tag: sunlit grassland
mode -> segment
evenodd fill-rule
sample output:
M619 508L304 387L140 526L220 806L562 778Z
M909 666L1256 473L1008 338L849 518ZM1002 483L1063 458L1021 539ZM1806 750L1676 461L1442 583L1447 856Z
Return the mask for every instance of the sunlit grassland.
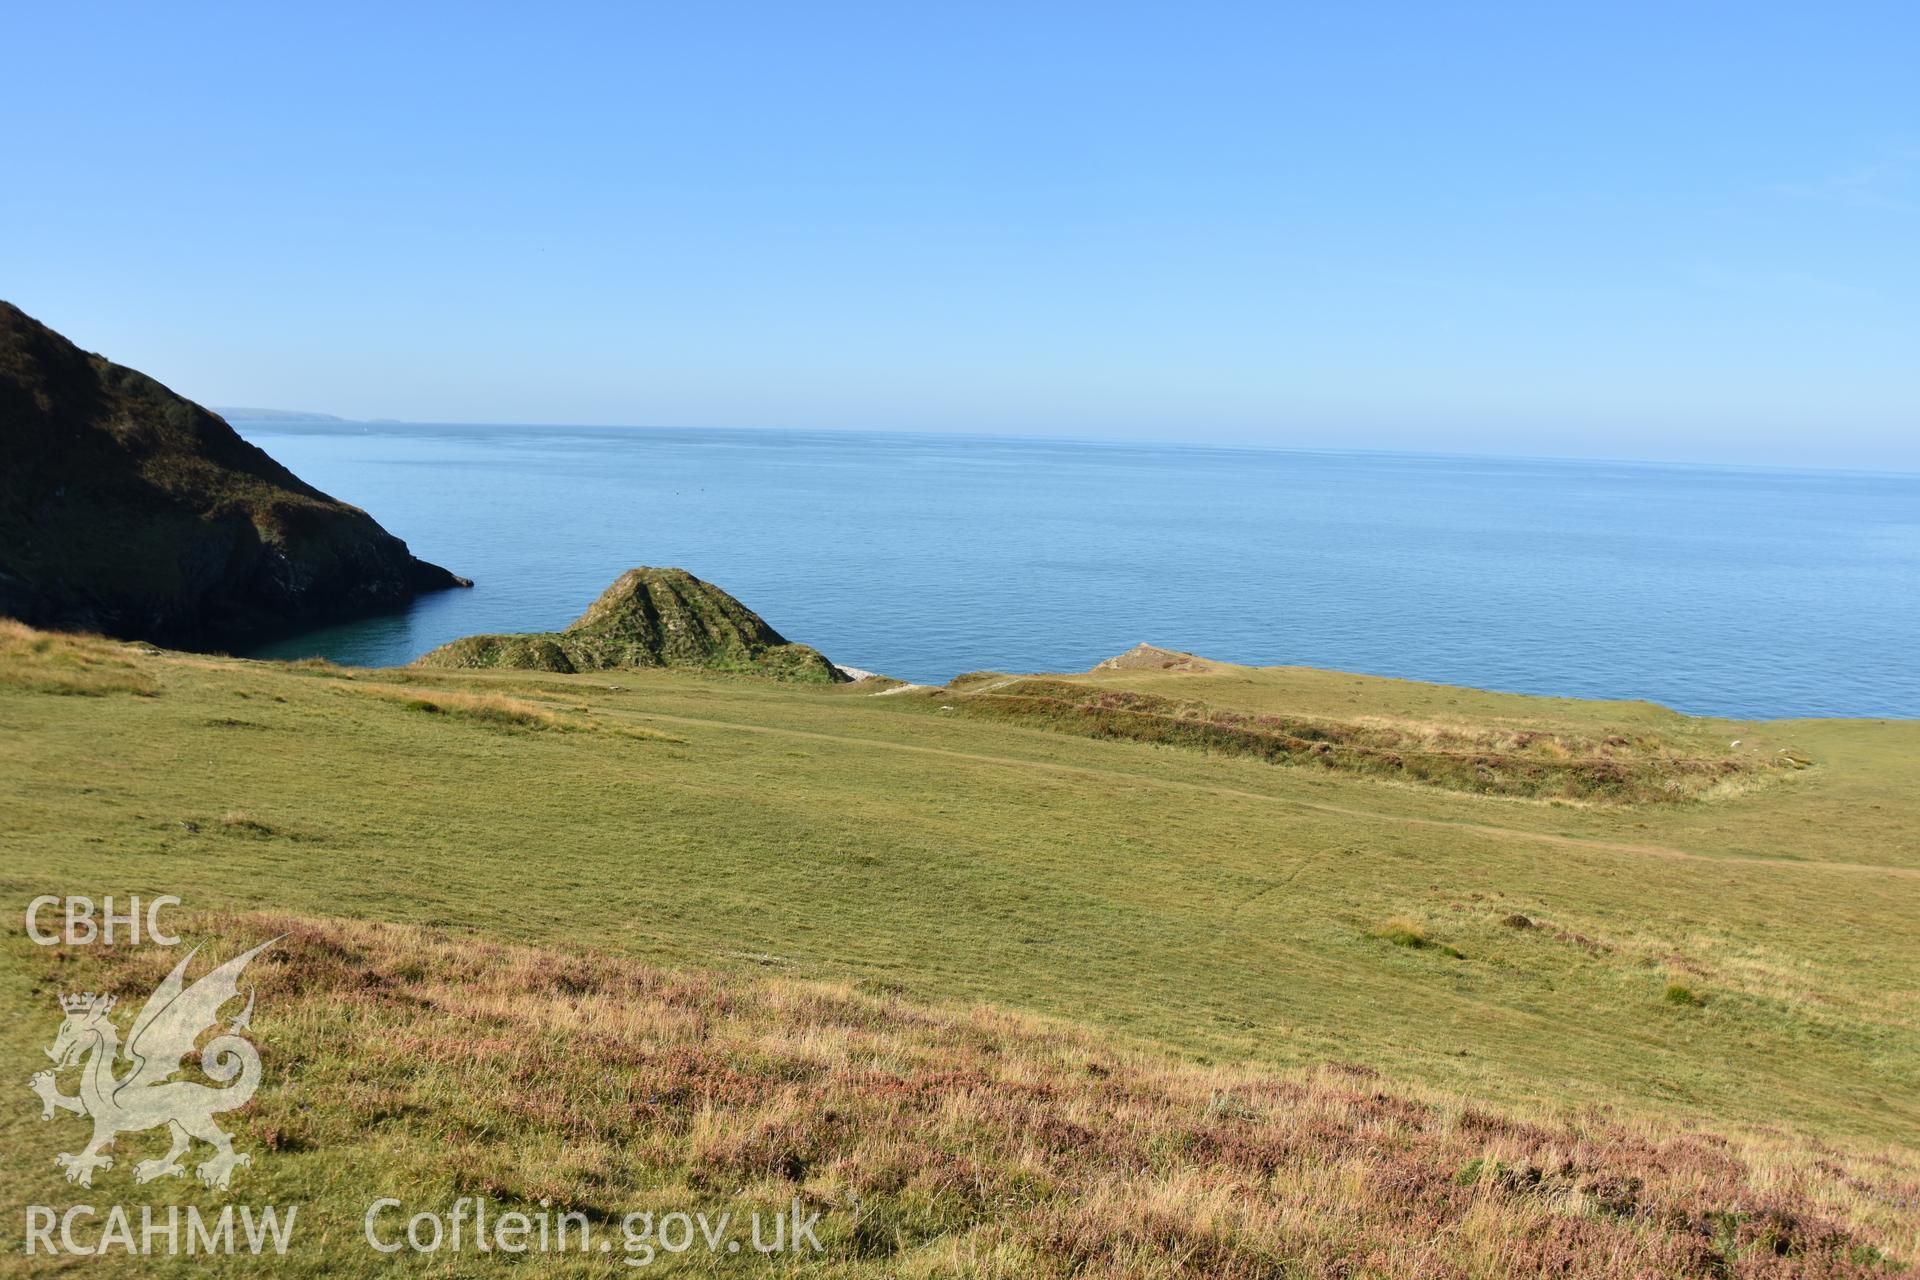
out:
M129 1191L124 1170L160 1145L152 1134L124 1135L91 1191L63 1187L45 1155L83 1136L75 1117L43 1125L26 1106L0 1111L0 1204L133 1201L146 1206L298 1205L298 1226L286 1258L96 1258L86 1274L472 1275L527 1261L537 1274L625 1275L630 1212L780 1217L794 1202L818 1218L820 1247L773 1263L754 1255L634 1253L666 1274L1296 1277L1300 1276L1883 1277L1920 1246L1906 1203L1920 1180L1911 1152L1840 1148L1776 1133L1736 1133L1603 1107L1494 1108L1345 1062L1279 1074L1258 1064L1200 1064L1118 1043L1095 1028L989 1006L929 1006L850 985L714 970L661 969L590 946L505 947L469 931L288 916L196 914L175 923L222 957L278 937L248 971L269 1087L227 1121L253 1160L231 1197L177 1178ZM407 1217L481 1196L495 1221L509 1211L574 1215L576 1245L530 1260L474 1252L451 1253L378 1255L363 1240L367 1209L385 1196L376 1238L397 1244ZM71 988L114 992L137 1004L178 954L159 947L31 947L18 935L1 942L0 1000L24 1008ZM23 1061L39 1047L48 1019L0 1023L0 1052Z
M582 676L346 671L167 655L86 641L61 664L58 642L35 658L10 650L0 671L0 885L16 911L35 893L179 893L192 909L259 909L469 928L496 939L592 948L664 965L836 981L934 1004L977 1001L1074 1020L1126 1044L1217 1062L1362 1064L1394 1080L1518 1107L1613 1107L1848 1144L1912 1146L1920 1135L1920 812L1906 770L1920 754L1920 726L1902 722L1696 723L1644 705L1531 700L1321 673L1229 673L1252 710L1528 723L1582 733L1657 727L1665 734L1791 747L1814 765L1741 795L1663 805L1573 805L1491 797L969 719L930 699L662 672ZM1176 676L1105 673L1149 691ZM1389 933L1410 925L1433 945L1397 945ZM463 704L512 714L447 714ZM1676 981L1699 1003L1667 1000Z

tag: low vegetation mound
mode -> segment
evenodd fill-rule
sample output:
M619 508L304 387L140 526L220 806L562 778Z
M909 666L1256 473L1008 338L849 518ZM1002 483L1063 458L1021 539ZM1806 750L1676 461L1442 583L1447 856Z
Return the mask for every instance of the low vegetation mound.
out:
M674 667L734 671L805 683L831 683L845 678L818 650L790 642L729 593L681 569L641 567L627 571L596 599L582 617L561 632L470 636L437 648L419 659L421 665L454 668L515 668L565 673L635 668Z
M1394 778L1473 793L1515 797L1632 803L1686 800L1733 783L1803 766L1805 761L1785 756L1694 754L1653 734L1585 736L1559 732L1375 720L1353 721L1248 711L1099 684L1044 677L987 677L975 673L938 692L944 703L965 714L1090 736L1162 744L1344 772ZM1152 670L1172 669L1154 660Z
M1100 662L1094 669L1098 671L1164 671L1194 673L1209 673L1219 670L1219 665L1192 654L1161 648L1144 642L1124 653Z
M268 632L402 606L419 592L467 584L444 569L422 561L365 513L306 484L211 413L143 374L82 350L11 305L0 301L0 613L38 626L89 631L186 647L209 647Z
M1602 1110L1552 1118L1494 1113L1447 1096L1402 1090L1365 1066L1332 1064L1293 1074L1185 1063L986 1006L954 1012L832 984L663 970L605 954L508 946L427 929L304 917L243 915L181 922L212 959L284 934L248 971L266 1084L230 1127L255 1162L239 1174L247 1198L302 1203L307 1246L276 1263L276 1274L317 1274L358 1261L360 1223L373 1197L403 1197L410 1211L485 1196L491 1212L574 1214L617 1242L622 1216L636 1207L776 1214L796 1200L818 1216L819 1264L835 1275L1831 1277L1886 1276L1905 1260L1883 1204L1915 1193L1905 1171L1843 1156L1817 1160L1752 1139L1644 1125ZM45 999L70 988L115 993L132 1009L180 957L164 948L34 948L14 938L11 959ZM674 1274L766 1273L765 1259L694 1251ZM123 1166L164 1146L164 1136L126 1134L115 1154ZM22 1189L49 1198L65 1189L49 1161L34 1184ZM566 1274L604 1274L604 1257L552 1261Z

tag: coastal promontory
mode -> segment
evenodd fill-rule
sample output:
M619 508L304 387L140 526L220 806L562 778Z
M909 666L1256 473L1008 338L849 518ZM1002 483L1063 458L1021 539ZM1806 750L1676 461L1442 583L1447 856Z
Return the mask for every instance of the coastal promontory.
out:
M559 632L470 636L439 647L420 659L420 665L461 668L516 668L563 672L662 667L698 668L745 673L804 683L831 683L847 678L814 648L789 641L731 594L679 568L642 567L627 571L608 587L576 622Z
M144 374L85 351L12 305L0 301L0 615L48 628L90 631L188 648L228 647L261 635L402 607L420 593L470 583L417 557L366 513L317 490L236 433L225 421Z

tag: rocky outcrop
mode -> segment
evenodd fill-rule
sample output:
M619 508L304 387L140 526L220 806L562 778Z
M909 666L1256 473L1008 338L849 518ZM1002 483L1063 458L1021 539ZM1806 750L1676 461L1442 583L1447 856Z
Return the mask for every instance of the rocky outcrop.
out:
M230 646L257 636L403 606L419 593L471 583L416 557L366 513L310 487L258 448L242 440L225 421L141 373L86 352L9 304L0 301L0 612L39 627L90 631L184 647Z
M799 682L828 683L848 678L815 649L790 642L727 592L680 569L641 567L626 572L594 601L583 616L561 632L472 636L446 644L419 659L419 665L460 668L517 668L560 672L669 667L734 671Z

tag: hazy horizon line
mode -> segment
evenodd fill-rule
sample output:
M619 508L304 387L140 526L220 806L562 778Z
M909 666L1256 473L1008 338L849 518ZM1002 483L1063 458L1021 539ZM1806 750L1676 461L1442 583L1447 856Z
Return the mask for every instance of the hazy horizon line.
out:
M1583 454L1517 453L1490 450L1236 441L953 430L945 428L826 427L759 424L695 425L626 422L608 423L436 419L354 418L305 410L268 410L266 406L244 406L250 410L289 416L261 418L238 416L240 407L207 406L228 421L278 427L331 426L490 428L622 432L742 433L882 437L915 437L1010 444L1055 445L1350 456L1369 456L1544 463L1576 463L1661 468L1825 474L1920 479L1920 469L1870 466Z

